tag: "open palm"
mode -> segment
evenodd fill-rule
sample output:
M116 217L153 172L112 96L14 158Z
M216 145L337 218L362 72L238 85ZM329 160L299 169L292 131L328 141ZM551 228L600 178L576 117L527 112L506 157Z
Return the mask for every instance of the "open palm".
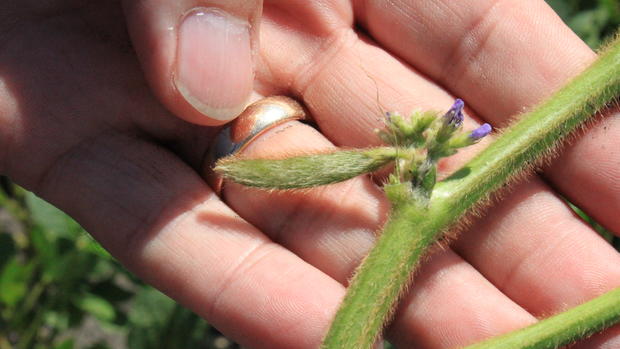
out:
M36 0L4 0L0 6L0 172L68 212L133 272L190 308L237 341L254 348L317 348L345 291L347 279L371 246L389 206L378 187L367 177L302 192L268 193L227 183L220 201L197 172L215 128L186 123L167 110L197 122L197 117L162 81L169 79L161 52L176 36L157 37L149 30L148 11L182 7L181 14L201 1L125 0L125 18L120 1ZM260 48L256 56L256 91L261 94L288 94L304 102L322 132L294 121L273 129L247 148L246 154L259 156L323 150L336 146L363 147L379 143L373 130L381 125L380 110L447 109L456 95L468 103L471 123L481 119L501 127L511 116L535 104L588 64L596 56L569 30L542 0L411 1L265 0L260 29ZM588 213L615 232L620 232L620 118L613 115L602 120L545 170L543 175L518 185L446 250L435 252L417 276L386 334L398 347L453 348L532 323L537 318L575 305L620 285L620 255L566 207L561 195L581 205ZM589 348L620 346L614 328L584 344ZM472 155L470 149L441 164L447 172ZM131 29L133 41L127 35L126 22Z

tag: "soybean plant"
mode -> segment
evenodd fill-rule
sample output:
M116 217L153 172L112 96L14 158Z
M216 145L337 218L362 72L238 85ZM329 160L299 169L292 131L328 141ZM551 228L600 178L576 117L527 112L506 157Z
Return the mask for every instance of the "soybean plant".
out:
M216 169L229 179L246 185L271 189L305 188L338 182L391 165L393 170L383 187L392 206L390 215L375 246L357 269L342 303L322 344L323 348L371 348L378 339L425 252L450 229L455 227L466 214L484 204L492 193L503 186L512 183L555 154L564 141L596 114L614 102L620 91L620 40L616 39L590 67L537 107L519 117L518 121L500 132L495 141L460 169L444 180L437 182L437 161L453 154L459 149L475 143L492 131L487 123L472 131L462 131L464 103L458 99L446 113L428 112L415 112L408 119L393 113L387 113L385 129L378 132L388 146L375 148L347 150L281 159L246 159L233 157L220 160ZM470 348L557 348L601 330L620 321L620 290L615 290L577 308L549 318L527 328L475 345Z

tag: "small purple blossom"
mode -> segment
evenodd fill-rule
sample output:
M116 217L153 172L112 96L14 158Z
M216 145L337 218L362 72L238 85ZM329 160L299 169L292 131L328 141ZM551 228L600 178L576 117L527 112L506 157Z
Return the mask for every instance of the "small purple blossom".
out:
M490 124L486 123L485 123L479 127L471 132L469 136L473 141L477 141L486 136L492 131L492 128Z
M460 127L463 122L464 118L462 111L464 107L464 102L460 99L456 99L456 100L450 109L446 113L443 117L446 123L456 128Z

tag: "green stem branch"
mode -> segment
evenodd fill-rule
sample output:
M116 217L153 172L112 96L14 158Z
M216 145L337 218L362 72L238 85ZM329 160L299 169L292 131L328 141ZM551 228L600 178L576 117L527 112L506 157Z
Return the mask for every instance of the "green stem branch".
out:
M424 221L425 209L414 200L406 200L394 205L389 221L385 225L382 236L362 264L346 296L345 304L337 314L329 334L323 342L323 348L368 348L372 346L384 323L384 318L392 312L394 300L402 293L402 285L406 285L410 279L411 271L428 246L434 242L434 236L429 234L425 235L410 234L417 229L416 225L420 221ZM399 195L403 197L410 194L409 189L405 184L398 184L391 187L392 195Z
M620 287L601 296L567 311L543 320L528 327L476 344L467 347L464 349L490 349L494 348L511 349L554 349L572 343L577 339L587 337L612 325L620 320Z
M519 122L510 127L491 145L448 179L437 184L427 206L421 208L415 204L396 203L392 215L376 245L358 269L324 342L322 348L371 348L391 315L399 297L404 291L423 252L462 216L494 191L535 164L546 156L550 156L561 140L576 130L591 115L607 106L620 92L620 43L617 39L601 57L584 72L534 110L522 116Z

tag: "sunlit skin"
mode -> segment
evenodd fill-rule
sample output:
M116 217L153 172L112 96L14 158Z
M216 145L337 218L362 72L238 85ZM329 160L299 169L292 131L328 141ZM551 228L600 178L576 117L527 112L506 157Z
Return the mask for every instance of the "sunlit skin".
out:
M281 348L316 348L326 332L354 268L373 243L374 235L385 218L389 206L378 186L366 177L302 192L267 193L230 184L224 185L225 202L219 199L196 172L214 129L192 125L174 115L196 122L203 120L175 91L168 62L157 49L169 48L171 36L158 36L148 28L151 14L184 6L178 16L201 1L125 1L126 19L120 1L38 0L27 1L7 0L0 2L0 172L70 213L129 269L207 319L234 340L250 347ZM256 68L256 91L262 95L287 94L305 103L323 133L299 123L284 124L263 135L244 151L250 156L282 155L323 150L338 146L361 147L379 144L374 129L381 125L384 111L407 113L413 109L447 110L457 96L466 102L465 129L486 121L496 128L551 93L596 57L542 0L520 1L326 1L264 1ZM577 140L539 176L514 187L448 249L436 252L421 269L387 331L388 338L400 347L453 348L533 323L536 319L588 300L620 285L620 258L617 252L568 209L558 195L568 197L613 232L620 233L620 118L610 114ZM620 328L615 327L581 345L587 348L620 348ZM486 140L441 164L441 169L449 172L486 144ZM126 33L126 25L131 28L133 43Z

